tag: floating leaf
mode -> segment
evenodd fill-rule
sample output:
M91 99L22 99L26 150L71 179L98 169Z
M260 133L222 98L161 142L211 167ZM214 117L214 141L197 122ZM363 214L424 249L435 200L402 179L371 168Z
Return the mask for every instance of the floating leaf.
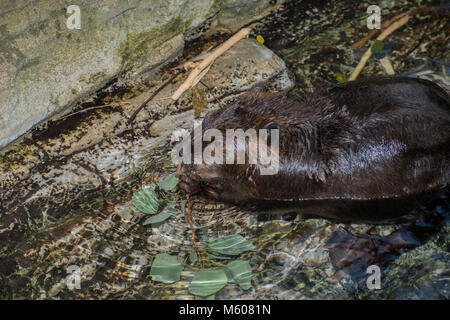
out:
M158 281L166 283L172 283L180 280L180 274L184 267L176 258L165 253L163 254L159 254L156 256L151 268L150 275L154 281Z
M159 223L164 221L174 214L175 212L176 214L176 203L174 202L170 202L162 211L162 212L156 215L150 217L146 219L143 223L143 225L154 224Z
M372 49L371 49L374 54L378 53L383 49L384 43L383 41L379 40L375 40L374 45L373 43Z
M263 44L264 42L264 38L260 35L259 34L256 38L259 43Z
M207 245L207 249L212 253L216 253L234 256L234 255L238 255L246 251L252 250L255 248L253 244L237 233L232 235L226 236L222 238L210 240Z
M158 183L158 186L165 191L174 191L177 187L179 180L177 177L178 173L177 172L173 172L175 173L170 174L162 181Z
M227 264L226 268L229 270L233 279L241 288L245 290L249 289L252 285L251 284L252 270L250 264L246 261L239 260L235 260Z
M223 269L213 269L211 270L207 270L199 271L196 275L194 279L189 285L189 292L197 296L205 297L210 296L214 294L223 288L227 283L227 277Z
M158 211L159 201L159 200L155 192L152 188L144 188L135 195L133 199L133 203L136 208L140 211L144 213L150 214L154 214Z

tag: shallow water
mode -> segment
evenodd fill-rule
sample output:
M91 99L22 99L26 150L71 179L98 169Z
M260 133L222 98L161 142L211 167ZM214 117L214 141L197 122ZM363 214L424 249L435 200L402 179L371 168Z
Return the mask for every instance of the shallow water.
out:
M441 221L439 229L415 248L403 252L382 268L381 289L371 290L366 284L366 278L356 278L338 272L331 262L327 243L335 232L347 231L373 235L386 236L399 229L399 225L386 225L342 224L323 219L305 219L296 215L277 217L258 215L231 206L193 197L191 203L193 224L195 229L195 242L204 257L191 265L189 257L195 248L191 240L192 232L187 216L187 201L184 195L177 193L159 193L163 203L173 201L177 202L177 212L165 222L151 226L141 225L146 217L132 206L132 196L144 186L152 186L163 177L175 169L167 157L170 145L148 154L147 161L131 180L116 186L107 194L92 197L91 201L82 201L68 214L63 211L64 220L56 224L41 225L1 257L0 271L3 275L0 292L2 298L63 299L83 298L110 299L194 299L187 289L196 272L206 268L221 267L228 261L238 258L249 262L254 273L251 289L243 290L236 284L230 283L215 295L219 299L448 299L450 282L448 243L449 227L449 204L445 197L431 208L424 208L423 213L429 216L438 215ZM266 46L282 57L296 77L296 86L288 94L299 97L320 83L336 83L336 73L347 75L357 62L358 51L350 49L350 45L367 34L360 22L364 19L364 5L350 2L348 7L335 10L331 1L325 1L320 9L314 6L314 1L303 1L304 10L296 10L298 3L290 3L283 15L266 21L253 32L264 37ZM442 39L438 37L442 18L434 14L411 22L410 28L389 38L397 49L389 54L401 73L415 73L418 65L423 67L418 72L428 70L439 76L447 53L441 51ZM213 256L204 249L210 239L239 233L257 247L236 257ZM160 253L169 253L185 264L180 281L168 284L151 280L150 269L155 256ZM411 49L411 40L427 43L427 52L411 52L407 59L403 55ZM72 288L67 285L70 266L79 273L79 287ZM370 62L361 76L382 72L375 60ZM412 4L404 1L389 9L393 12L400 12ZM423 38L421 34L424 25L429 25L430 36Z

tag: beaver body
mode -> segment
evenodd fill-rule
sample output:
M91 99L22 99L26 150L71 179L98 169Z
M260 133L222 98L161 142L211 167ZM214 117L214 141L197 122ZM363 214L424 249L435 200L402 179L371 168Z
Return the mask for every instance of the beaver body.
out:
M279 128L279 169L275 175L261 175L257 165L215 164L185 165L187 175L182 177L180 188L189 193L199 193L216 199L261 212L283 213L295 211L303 214L354 222L389 222L411 212L414 208L447 192L450 173L448 160L450 152L450 98L442 88L427 80L403 77L380 77L349 82L312 95L304 101L291 100L272 93L254 90L246 93L228 108L208 113L202 124L203 131L213 128L225 133L226 129Z

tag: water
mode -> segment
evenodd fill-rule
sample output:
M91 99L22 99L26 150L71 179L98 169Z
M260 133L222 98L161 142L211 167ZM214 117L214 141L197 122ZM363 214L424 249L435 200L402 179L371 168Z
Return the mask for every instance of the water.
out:
M168 220L156 226L143 226L144 215L134 208L131 201L133 194L145 185L154 185L159 177L175 170L166 156L170 148L163 148L148 155L148 162L129 182L114 187L110 194L94 195L90 201L83 201L61 221L38 228L2 255L0 263L0 297L5 298L62 299L194 299L187 289L197 270L222 266L228 261L235 258L214 256L207 253L205 246L208 240L238 233L248 239L256 246L255 250L243 253L238 258L249 262L254 273L251 290L243 290L236 284L230 283L215 296L220 299L448 299L450 281L448 264L449 206L445 198L431 208L423 208L424 214L440 216L439 227L414 248L397 255L382 268L381 289L373 291L366 286L364 268L359 277L339 272L331 262L327 244L336 232L352 232L375 236L387 236L402 227L398 225L339 224L325 219L305 219L296 215L273 217L253 214L234 207L193 197L191 204L196 243L205 258L191 265L188 258L195 248L191 241L192 231L186 213L186 197L177 193L164 195L163 202L174 201L178 202L177 213ZM296 77L296 87L287 94L298 97L324 84L336 83L337 72L347 78L357 62L358 51L349 47L365 35L366 31L361 23L365 16L365 2L349 1L347 5L336 8L331 1L296 1L288 4L282 14L271 18L255 28L253 34L263 35L266 45L282 58ZM422 19L413 19L406 29L389 37L396 50L389 53L397 72L406 73L419 66L426 65L421 70L430 70L437 74L448 52L442 52L442 16L428 14ZM152 281L149 275L154 256L160 253L169 253L185 264L179 283L167 284ZM70 265L80 274L80 287L72 289L67 285ZM383 71L374 59L366 67L361 77ZM401 12L411 7L411 2L400 1L389 12ZM418 48L404 56L412 47L412 41ZM426 46L426 51L421 50L419 46Z

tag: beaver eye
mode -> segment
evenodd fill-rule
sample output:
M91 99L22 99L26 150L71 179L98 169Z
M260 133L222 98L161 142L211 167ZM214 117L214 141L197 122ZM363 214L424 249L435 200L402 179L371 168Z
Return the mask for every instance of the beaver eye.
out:
M222 183L216 183L215 185L214 183L214 187L216 190L220 190L224 189L224 187Z
M247 111L243 108L240 106L238 106L234 111L235 114L239 116L245 116L247 113Z
M261 127L261 129L266 129L268 130L267 135L267 146L271 147L271 129L280 129L280 127L278 123L274 121L270 121Z
M223 190L224 188L224 184L222 180L213 180L208 182L204 184L207 186L213 188L217 190Z
M280 127L278 123L274 121L271 121L267 123L262 126L262 129L280 129Z

